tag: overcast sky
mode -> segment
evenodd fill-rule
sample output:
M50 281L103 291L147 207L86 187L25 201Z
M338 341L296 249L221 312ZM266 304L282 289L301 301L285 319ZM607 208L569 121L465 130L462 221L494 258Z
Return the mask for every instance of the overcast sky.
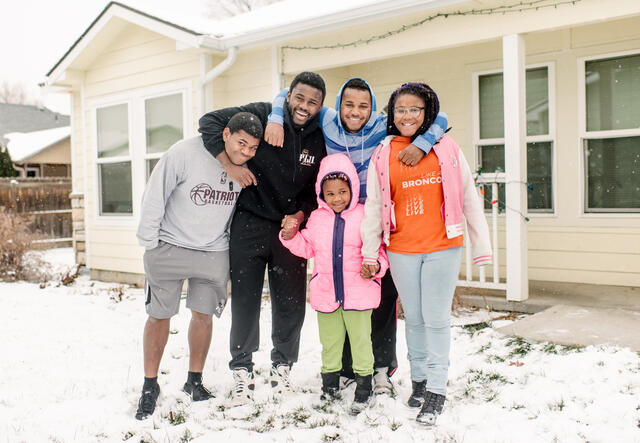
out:
M108 0L3 0L0 9L0 83L5 80L24 83L32 97L41 96L41 92L37 85L43 81L47 73L91 23L109 2ZM41 97L45 106L62 113L69 114L69 96L65 94L50 94ZM197 6L201 0L180 0L181 4L189 3ZM127 0L126 3L133 5L140 4L144 0ZM175 4L175 0L156 0L156 3L166 2Z

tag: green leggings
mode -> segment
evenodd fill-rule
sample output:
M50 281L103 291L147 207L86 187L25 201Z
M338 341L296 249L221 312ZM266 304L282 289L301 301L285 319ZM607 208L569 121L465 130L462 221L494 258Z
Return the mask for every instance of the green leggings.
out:
M373 356L371 336L371 318L372 310L358 311L344 311L341 307L333 313L324 313L318 312L318 322L320 341L322 345L322 373L339 372L342 368L342 356L346 332L348 334L351 346L354 373L364 376L373 374L374 357Z

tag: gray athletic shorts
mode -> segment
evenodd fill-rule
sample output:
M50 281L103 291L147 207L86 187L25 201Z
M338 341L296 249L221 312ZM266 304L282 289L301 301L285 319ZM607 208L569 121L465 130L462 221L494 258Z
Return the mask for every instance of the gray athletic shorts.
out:
M180 300L184 281L188 280L187 308L203 314L220 316L223 311L227 301L227 285L229 278L229 256L228 251L207 252L184 248L160 241L159 245L153 249L144 251L144 266L146 277L146 311L149 316L160 319L169 318L178 313Z

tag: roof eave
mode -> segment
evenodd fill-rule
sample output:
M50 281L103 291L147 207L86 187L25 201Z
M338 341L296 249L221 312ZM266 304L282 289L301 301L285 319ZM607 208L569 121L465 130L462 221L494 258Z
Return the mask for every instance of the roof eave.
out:
M269 44L277 43L294 38L297 39L305 36L351 26L368 23L381 19L386 19L409 13L429 10L464 2L469 0L434 0L430 1L420 0L395 0L386 1L371 5L364 5L357 8L341 11L319 17L315 17L292 23L271 28L265 28L242 35L220 38L223 50L233 46L240 48L246 48Z
M361 24L409 13L428 10L468 1L469 0L388 0L374 4L365 5L355 8L308 19L272 28L262 29L241 35L221 38L203 34L180 26L118 2L111 1L48 73L44 82L46 86L60 86L69 87L67 83L58 84L74 61L85 48L113 17L119 17L130 22L155 31L174 39L187 47L206 49L210 51L224 53L231 47L246 48L277 43L335 29Z
M222 52L224 51L223 46L218 40L198 32L172 23L121 3L111 1L102 11L46 75L45 85L54 86L79 55L112 18L118 17L135 24L152 30L175 40L186 46Z

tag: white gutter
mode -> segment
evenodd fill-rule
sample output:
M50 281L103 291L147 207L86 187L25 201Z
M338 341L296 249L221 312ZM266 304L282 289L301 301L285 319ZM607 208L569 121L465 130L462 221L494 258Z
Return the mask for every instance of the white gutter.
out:
M287 23L277 23L273 25L249 31L239 35L232 35L216 39L219 45L223 47L235 46L246 48L281 42L288 39L295 39L319 33L372 22L378 20L414 13L424 13L431 10L468 2L469 0L387 0L374 2L357 7L314 17L310 17ZM258 15L262 11L258 10L250 14Z
M199 108L199 114L200 116L204 114L206 109L206 86L231 66L235 62L237 55L237 47L233 46L227 52L227 57L221 62L201 77L199 84L200 99Z

